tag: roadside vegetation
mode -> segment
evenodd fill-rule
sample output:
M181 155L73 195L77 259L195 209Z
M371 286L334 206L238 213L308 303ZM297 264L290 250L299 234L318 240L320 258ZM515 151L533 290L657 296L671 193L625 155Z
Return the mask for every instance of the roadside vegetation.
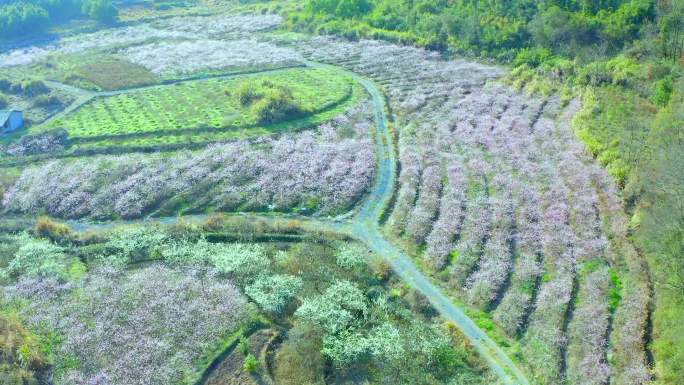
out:
M29 376L50 364L56 384L90 384L101 380L109 384L194 384L214 360L231 362L238 353L245 357L242 365L223 375L227 378L249 378L274 375L276 383L316 384L353 378L382 383L415 383L446 384L453 380L471 384L488 383L489 374L453 330L441 322L429 305L392 275L384 264L362 246L350 241L303 236L300 241L283 243L224 243L212 241L233 233L233 229L249 227L251 222L227 217L213 219L202 226L179 225L170 227L125 227L95 234L55 231L61 226L45 219L35 233L44 235L41 239L27 234L3 235L3 257L1 261L0 309L14 313L8 332L33 339L15 350L25 352L25 369L12 369L19 375ZM264 356L251 354L250 334L269 327L280 336L264 346ZM252 223L252 230L274 231L271 225ZM285 232L302 235L295 225ZM9 356L0 356L0 364L13 359ZM24 326L36 333L27 335Z
M568 98L579 97L583 106L573 121L573 130L619 185L621 199L630 217L627 242L631 240L650 262L656 291L653 352L656 360L655 372L657 381L667 384L682 383L684 371L678 365L683 353L680 335L684 333L678 320L682 317L682 242L681 182L683 150L681 136L682 74L684 3L677 0L660 1L544 2L514 1L505 4L491 1L482 2L334 1L312 0L299 7L284 8L291 26L296 29L343 36L350 39L373 38L509 63L515 67L509 79L510 83L528 93L563 94Z

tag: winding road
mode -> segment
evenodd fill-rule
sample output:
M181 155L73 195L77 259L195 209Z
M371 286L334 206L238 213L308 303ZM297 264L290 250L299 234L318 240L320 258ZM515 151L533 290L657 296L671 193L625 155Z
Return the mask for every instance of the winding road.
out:
M328 68L350 77L361 84L369 94L373 103L376 126L376 149L378 168L375 183L364 202L355 212L333 219L316 219L297 217L303 221L305 227L328 230L351 236L363 242L377 254L387 260L397 275L426 297L444 319L456 325L501 381L507 385L530 385L524 374L497 344L465 314L463 310L457 306L434 284L424 275L409 256L385 238L380 227L381 216L392 198L397 176L397 153L392 134L389 127L384 96L373 82L357 74L336 66L307 61L306 66L314 68ZM150 218L135 221L94 223L79 221L72 221L68 224L79 231L112 227L121 224L130 223L153 222L172 223L181 220L189 222L199 222L207 217L204 215L193 216ZM118 94L137 91L136 89L115 92Z

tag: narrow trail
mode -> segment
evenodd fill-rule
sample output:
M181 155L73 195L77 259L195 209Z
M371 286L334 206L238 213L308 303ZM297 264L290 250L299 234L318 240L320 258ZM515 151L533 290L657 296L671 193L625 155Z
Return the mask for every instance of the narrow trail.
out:
M384 96L371 81L357 74L335 66L307 61L306 66L314 68L328 68L350 77L361 84L369 94L373 105L376 124L376 150L378 170L374 186L361 206L352 214L351 219L345 219L350 215L346 215L333 219L315 219L297 216L283 216L287 218L296 218L302 220L304 226L313 229L324 229L351 236L363 242L374 252L388 261L397 275L426 297L444 319L456 325L501 381L505 385L530 385L524 374L497 344L465 314L463 310L457 306L434 284L424 275L409 256L385 238L380 227L380 221L384 210L388 205L392 197L397 177L397 159L395 145L392 134L389 129ZM67 222L77 231L111 228L119 224L127 224L151 222L174 223L181 221L190 222L201 222L207 215L195 215L176 217L152 218L130 221L94 223L79 221ZM250 216L268 220L269 217L245 214Z

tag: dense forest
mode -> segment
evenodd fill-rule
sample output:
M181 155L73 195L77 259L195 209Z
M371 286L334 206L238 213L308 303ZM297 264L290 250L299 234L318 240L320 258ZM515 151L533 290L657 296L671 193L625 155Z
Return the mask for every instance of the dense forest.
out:
M51 25L69 20L74 17L83 16L92 18L103 23L110 23L116 20L117 10L109 0L39 0L35 1L5 0L0 3L0 38L11 39L21 38L44 33Z
M584 107L572 122L575 132L621 186L625 206L632 218L629 231L633 240L650 262L656 293L652 348L655 357L657 377L664 383L684 384L684 326L680 321L684 316L684 185L684 79L682 73L684 42L684 0L544 0L454 0L421 1L411 0L312 0L287 12L292 28L325 34L336 34L350 39L371 38L421 46L451 55L462 55L513 65L511 84L521 86L531 93L561 93L570 98L581 98Z

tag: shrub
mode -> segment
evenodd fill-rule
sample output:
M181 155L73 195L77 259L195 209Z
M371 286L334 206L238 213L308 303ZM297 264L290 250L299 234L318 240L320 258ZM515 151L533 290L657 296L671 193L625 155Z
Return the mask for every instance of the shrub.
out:
M7 107L9 103L8 97L4 95L0 95L0 109L3 109Z
M240 352L245 356L249 355L250 349L250 345L249 341L245 336L241 336L237 347Z
M118 16L118 9L113 5L111 0L87 0L83 2L82 8L82 12L87 15L91 18L96 20L102 23L109 24L113 23L117 20Z
M336 259L337 265L343 268L348 269L353 269L361 267L365 265L367 250L356 244L352 244L346 243L339 248L336 254Z
M39 6L28 2L13 2L10 4L4 2L0 9L0 36L7 38L18 38L33 34L38 34L44 31L49 24L50 20L47 11Z
M651 96L651 101L656 105L660 107L665 107L669 102L674 89L673 78L670 76L666 76L666 77L656 82L652 85Z
M62 103L60 99L55 95L38 95L33 101L33 105L36 107L51 107L60 106Z
M160 229L152 226L135 226L133 227L126 227L116 230L110 238L108 242L109 246L116 250L116 254L110 257L108 260L115 263L132 263L139 262L151 259L156 259L162 256L162 248L169 240L168 235Z
M295 314L297 318L306 323L321 327L327 332L331 334L339 333L345 330L354 322L368 311L368 306L364 295L357 285L348 281L339 281L334 283L320 296L305 299Z
M526 48L519 51L513 63L515 66L519 66L525 64L531 67L538 67L549 61L554 57L551 51L545 48Z
M245 357L243 366L244 370L248 373L253 373L257 372L260 368L260 364L258 360L254 355L250 354L249 354Z
M247 106L251 104L262 97L258 84L252 81L245 81L238 85L238 86L234 92L238 100L242 106Z
M581 85L599 86L604 85L611 84L613 81L612 71L608 67L607 63L603 62L595 62L589 64L580 70L578 74L578 80Z
M18 236L16 241L21 245L8 264L5 270L8 276L15 278L19 278L23 276L30 277L36 277L64 279L68 276L67 271L67 258L62 248L51 243L45 240L39 240L32 238L26 234Z
M50 90L45 83L39 80L29 80L22 82L21 87L22 91L26 96L31 97L35 97L40 95L47 94Z
M302 278L288 275L273 275L271 276L263 276L259 278L252 284L245 288L245 293L263 309L270 313L276 314L282 312L288 304L297 294L303 286Z
M0 380L2 385L28 385L37 384L41 374L48 369L47 361L33 337L28 332L20 322L15 315L0 315Z
M303 112L299 105L293 100L291 93L285 92L279 90L272 92L254 104L253 109L258 121L265 124L277 122L286 119L295 117L302 114Z
M51 240L51 241L59 243L70 240L72 236L72 230L66 225L53 221L48 217L44 216L39 218L34 227L34 232L37 236Z
M304 111L294 99L291 88L281 85L277 85L270 81L266 80L258 83L251 81L247 81L240 84L237 88L235 92L236 97L243 106L252 106L252 110L260 123L271 123L302 114Z
M59 152L65 149L68 140L67 131L63 129L55 129L43 133L32 135L23 135L18 142L13 143L8 146L5 152L11 155L17 156Z
M213 255L209 256L212 264L220 274L226 274L242 282L252 281L261 275L270 271L270 261L266 254L263 246L255 244L223 244L216 247L213 251ZM261 286L256 286L255 293L260 290L256 290ZM269 302L264 297L264 303Z

